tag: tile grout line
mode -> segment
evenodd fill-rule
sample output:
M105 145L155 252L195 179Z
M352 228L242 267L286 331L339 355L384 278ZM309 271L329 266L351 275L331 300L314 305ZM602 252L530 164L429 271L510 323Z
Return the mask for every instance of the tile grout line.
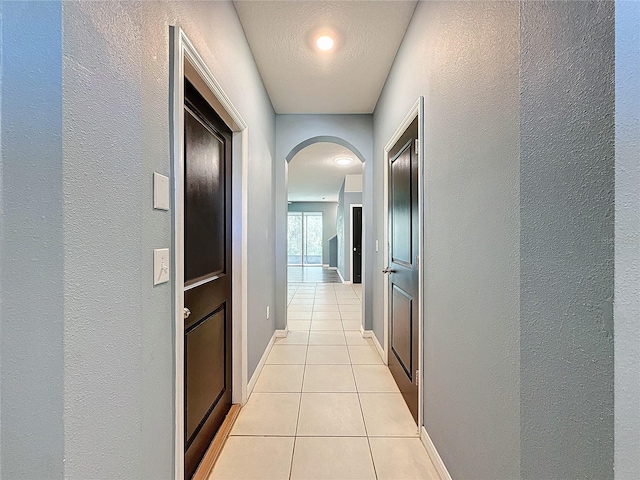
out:
M356 389L358 400L360 406L363 423L365 428L365 432L370 455L375 478L378 479L378 476L375 462L371 446L370 439L365 418L361 400L360 391L356 378L355 373L353 361L351 360L351 368L354 381ZM348 347L349 358L351 359L351 353Z
M353 380L356 388L356 393L361 413L361 415L365 432L365 436L369 450L371 462L376 480L378 479L378 477L372 451L368 432L361 401L360 393L355 375L354 366L353 362L351 358L351 352L347 346L347 351L350 359L350 363Z
M296 421L296 427L294 433L294 440L291 458L290 465L289 476L289 480L291 480L293 469L293 465L295 453L295 449L297 442L297 435L301 409L302 397L304 387L304 383L306 375L306 359L308 352L308 336L305 354L305 362L303 366L303 373L302 382L300 388L300 392L299 403Z
M342 317L342 312L338 303L338 312L340 316L341 328L342 335L349 359L349 364L351 368L352 377L356 391L357 396L366 437L375 478L378 478L376 467L374 460L366 424L360 396L360 392L356 381L353 361L346 336L346 331L344 327L344 320ZM305 360L298 412L294 442L289 475L290 480L293 472L293 464L297 439L304 436L298 436L298 431L301 407L302 397L304 393L304 382L306 378L306 373L311 336L313 319L313 314L315 311L317 289L314 295L312 310L312 317L309 328L306 347ZM323 346L334 346L332 345L320 345ZM362 304L358 296L360 303L360 308ZM363 438L361 437L353 437L356 438Z

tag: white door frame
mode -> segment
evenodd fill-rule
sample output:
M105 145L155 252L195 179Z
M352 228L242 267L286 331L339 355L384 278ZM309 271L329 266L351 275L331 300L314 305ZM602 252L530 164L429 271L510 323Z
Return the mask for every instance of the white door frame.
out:
M179 27L171 26L170 31L170 104L172 245L173 290L174 365L175 441L174 464L175 479L182 480L184 476L184 323L183 315L184 301L184 247L183 243L184 223L183 209L184 205L184 81L185 75L212 106L232 131L232 238L240 240L232 246L232 402L243 405L247 399L247 201L248 127L184 32Z
M354 207L363 207L363 203L359 204L350 204L349 230L350 232L350 257L351 255L350 264L350 278L351 284L354 284L353 255L353 211ZM362 235L361 244L364 244L364 209L363 209L362 220ZM362 284L364 279L362 260L361 263L361 272Z
M426 263L424 255L424 215L425 211L424 166L424 143L423 138L424 116L424 97L420 96L384 148L384 193L383 197L384 249L384 266L389 267L389 217L388 213L389 193L389 171L390 167L389 152L414 120L418 117L418 206L419 228L418 296L419 347L418 402L418 428L422 427L424 423L423 401L424 395L424 337L423 333L424 321L424 267ZM387 366L389 361L389 297L388 280L385 275L383 292L384 318L384 359Z

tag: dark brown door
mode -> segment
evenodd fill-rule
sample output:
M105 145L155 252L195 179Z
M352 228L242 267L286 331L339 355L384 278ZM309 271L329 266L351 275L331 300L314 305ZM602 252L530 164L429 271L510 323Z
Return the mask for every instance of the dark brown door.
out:
M389 303L389 368L416 422L418 418L418 388L417 384L418 356L418 254L419 250L418 239L418 156L415 148L418 132L418 122L416 118L389 152L390 163L389 188L389 266L386 271L388 275Z
M353 277L352 281L354 284L358 284L362 283L362 207L353 207L352 227L353 243L352 261L353 263Z
M184 301L186 318L184 327L185 365L185 478L191 478L231 406L231 200L231 132L210 106L189 82L185 80L185 155L184 260L185 284Z

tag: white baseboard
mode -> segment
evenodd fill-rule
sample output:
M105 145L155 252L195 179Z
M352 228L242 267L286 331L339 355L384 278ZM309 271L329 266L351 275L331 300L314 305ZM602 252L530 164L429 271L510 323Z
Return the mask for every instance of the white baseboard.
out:
M276 338L280 336L278 332L285 332L282 330L276 330L273 334L258 364L247 386L247 401L251 395L257 381L274 344Z
M329 270L332 270L337 271L337 267L328 267Z
M378 352L386 365L388 365L388 359L386 358L384 349L380 344L376 336L373 332L374 331L370 331L371 333L371 337L373 341L374 345L378 351Z
M280 330L276 330L274 333L275 337L278 338L284 338L288 336L288 326L284 328L286 329Z
M336 271L342 283L344 284L346 283L339 269L336 269Z
M439 475L441 480L453 480L449 473L434 444L428 434L424 426L422 426L420 430L420 436L421 440Z
M322 267L326 269L330 268L329 267L329 264L323 264Z
M361 333L364 339L365 338L371 338L377 351L385 364L388 364L387 359L386 361L384 350L380 344L377 338L372 330L366 330L361 325Z

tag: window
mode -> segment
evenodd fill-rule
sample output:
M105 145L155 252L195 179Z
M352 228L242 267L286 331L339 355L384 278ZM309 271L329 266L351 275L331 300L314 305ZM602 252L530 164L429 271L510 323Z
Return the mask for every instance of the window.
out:
M289 212L288 217L288 265L322 265L323 241L323 221L322 212Z

